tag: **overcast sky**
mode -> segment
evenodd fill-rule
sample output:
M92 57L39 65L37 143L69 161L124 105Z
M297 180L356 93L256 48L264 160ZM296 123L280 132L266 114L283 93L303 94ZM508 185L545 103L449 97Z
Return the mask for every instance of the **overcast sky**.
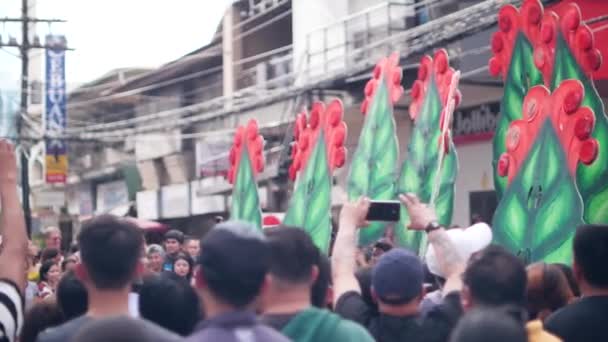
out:
M49 18L61 18L67 20L67 24L53 24L52 33L67 35L69 46L77 50L68 53L66 61L67 82L73 84L88 82L112 69L124 67L155 67L177 58L208 43L215 31L229 0L37 0L34 9L38 17ZM17 82L20 70L19 60L6 52L17 53L15 48L5 48L0 53L0 86L5 88ZM0 0L0 17L20 15L21 0ZM0 27L0 33L6 43L8 35L19 36L20 26L8 24ZM50 30L46 24L39 24L37 31L42 38Z

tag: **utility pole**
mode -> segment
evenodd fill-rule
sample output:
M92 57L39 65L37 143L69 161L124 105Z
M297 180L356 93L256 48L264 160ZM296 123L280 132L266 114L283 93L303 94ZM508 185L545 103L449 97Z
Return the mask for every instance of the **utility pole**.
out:
M13 43L3 44L0 40L0 46L15 47L19 49L21 61L21 82L20 115L17 119L17 128L18 136L17 141L21 147L20 159L21 169L21 179L22 203L28 235L31 236L31 217L30 194L28 158L24 142L21 138L23 134L23 119L28 113L29 75L29 51L36 48L45 49L49 47L36 44L30 44L29 35L29 24L41 22L52 23L65 22L65 20L55 19L38 19L29 17L29 5L28 0L22 0L21 14L21 18L0 18L0 22L18 22L22 24L22 36L21 43Z
M22 126L23 118L28 113L29 71L29 33L28 0L22 0L22 38L20 52L22 64L21 75L21 88L20 115L17 121L17 130L19 135L23 135L23 130ZM31 215L30 196L29 173L29 162L25 146L21 140L21 153L20 157L21 163L21 179L22 201L23 208L28 236L31 236Z

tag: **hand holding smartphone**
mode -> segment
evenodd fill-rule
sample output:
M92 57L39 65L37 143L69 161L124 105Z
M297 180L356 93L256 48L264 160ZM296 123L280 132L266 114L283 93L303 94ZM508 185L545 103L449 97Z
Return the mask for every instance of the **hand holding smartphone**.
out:
M366 217L367 221L394 222L398 222L400 219L400 213L401 203L398 201L379 201L371 200L370 205L368 213Z

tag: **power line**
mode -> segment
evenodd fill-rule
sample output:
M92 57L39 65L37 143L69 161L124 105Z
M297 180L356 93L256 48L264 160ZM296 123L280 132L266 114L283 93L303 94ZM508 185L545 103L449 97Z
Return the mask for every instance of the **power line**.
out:
M68 103L68 108L73 108L77 106L86 105L138 94L144 92L154 90L177 83L222 70L221 66L212 69L208 69L184 76L172 78L162 82L134 89L100 97L92 100L81 101L69 104ZM428 8L436 7L445 2L451 1L453 0L425 0L422 2L406 6L413 9L414 13L419 13ZM205 57L205 55L199 54L195 54L176 61L173 63L180 63L189 58L198 58ZM245 63L240 60L233 62L233 67ZM291 14L291 10L287 10L278 15ZM214 48L221 48L221 44L213 47ZM161 68L170 66L170 64L162 67ZM150 73L158 72L155 70ZM244 58L243 60L250 59L248 58Z

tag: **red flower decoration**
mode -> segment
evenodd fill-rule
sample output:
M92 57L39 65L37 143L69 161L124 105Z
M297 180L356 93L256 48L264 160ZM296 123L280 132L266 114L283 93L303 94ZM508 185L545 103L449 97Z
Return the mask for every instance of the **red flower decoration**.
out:
M546 84L550 84L555 60L555 52L558 34L561 30L562 36L565 40L577 61L589 78L592 78L592 73L600 69L602 61L602 56L599 49L596 48L593 33L589 27L582 22L581 13L579 7L574 3L570 3L561 20L558 15L551 11L545 14L542 20L541 32L539 43L536 47L534 53L534 61L536 66L543 74Z
M315 102L312 107L307 123L306 110L297 115L294 131L295 142L292 148L292 164L289 169L289 176L291 180L295 180L299 171L303 170L314 148L320 133L323 129L326 146L329 166L331 173L335 168L339 168L344 165L346 157L346 149L344 145L347 129L345 122L343 120L343 105L340 100L335 99L326 106L321 102Z
M517 37L520 32L524 34L534 47L539 41L541 26L541 22L543 15L543 8L542 3L538 0L524 0L520 11L512 5L503 6L498 13L498 21L499 31L495 32L491 40L491 45L493 56L489 61L489 70L491 75L496 76L502 74L503 79L507 77L513 51Z
M581 82L577 80L565 80L551 95L545 86L537 86L530 89L523 103L523 119L512 122L507 133L506 142L507 151L500 158L498 164L498 172L500 176L507 176L510 183L514 179L533 145L537 136L546 120L551 120L567 159L567 167L571 174L575 175L578 162L588 165L596 160L598 152L598 142L591 135L595 122L595 115L589 107L581 107L581 103L584 96L584 88Z
M376 91L378 83L382 76L387 84L389 96L392 104L394 104L400 99L404 92L402 85L401 87L402 74L402 70L399 66L399 52L394 52L388 58L384 58L374 67L372 78L367 83L364 90L365 98L361 106L361 110L363 114L367 113L368 108L371 103Z
M252 119L248 122L247 127L239 126L236 131L233 145L230 150L229 158L230 162L230 168L227 177L228 181L232 184L234 184L242 154L243 147L246 147L251 163L253 175L256 175L264 170L264 158L263 153L264 141L263 137L259 134L257 120Z
M277 217L273 215L268 215L263 217L263 227L270 227L277 226L281 224L281 220Z
M455 71L453 68L449 67L449 60L447 52L444 48L435 52L434 59L427 55L423 56L421 60L418 72L418 76L411 89L412 101L409 108L410 117L415 121L423 105L428 88L432 81L434 80L437 87L443 108L445 108L448 101L449 91L451 85L452 77ZM459 91L456 91L455 98L455 108L460 103L461 95ZM442 111L440 122L441 129L443 126L444 116L444 112Z

